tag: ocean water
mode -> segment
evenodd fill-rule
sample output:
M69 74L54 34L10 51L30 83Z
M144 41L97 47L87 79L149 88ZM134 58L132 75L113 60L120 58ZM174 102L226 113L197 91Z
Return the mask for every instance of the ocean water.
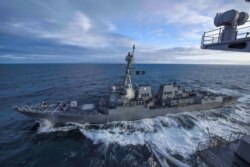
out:
M109 167L118 166L150 166L148 160L150 155L144 143L149 141L155 144L160 148L192 166L205 166L197 158L195 154L198 143L208 138L206 128L209 128L211 133L217 135L227 135L238 132L250 133L250 66L191 65L135 65L135 70L145 70L146 74L142 76L133 76L134 81L138 84L147 83L152 84L154 94L161 83L175 82L190 89L203 89L239 97L235 104L216 109L199 112L183 113L132 122L116 122L105 125L71 124L60 126L52 126L49 122L37 123L27 117L13 111L12 106L38 103L44 101L51 103L61 100L76 100L83 103L97 102L99 98L106 95L109 84L119 81L124 73L124 65L114 64L39 64L33 65L28 64L24 65L0 65L0 166L26 166L83 166L100 167L105 166Z

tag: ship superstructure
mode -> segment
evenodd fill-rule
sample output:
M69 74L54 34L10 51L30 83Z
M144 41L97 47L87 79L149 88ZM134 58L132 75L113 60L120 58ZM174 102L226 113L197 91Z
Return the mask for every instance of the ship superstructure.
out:
M118 106L134 106L141 105L145 106L150 109L166 107L173 107L189 105L196 104L203 104L216 102L220 102L222 103L225 97L221 95L216 95L206 91L188 91L183 88L175 83L161 84L159 87L158 92L154 97L152 93L151 85L136 85L132 81L131 71L133 68L133 63L135 46L134 44L132 54L129 52L126 58L127 64L125 71L124 82L122 82L115 84L110 87L110 97L108 103L109 107L115 108Z

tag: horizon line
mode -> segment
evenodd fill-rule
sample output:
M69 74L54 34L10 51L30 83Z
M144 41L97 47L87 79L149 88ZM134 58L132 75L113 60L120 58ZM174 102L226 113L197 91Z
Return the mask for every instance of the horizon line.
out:
M111 63L95 62L56 62L50 63L48 62L44 63L40 62L38 63L0 63L0 65L57 65L76 64L105 64L109 65L116 64L126 64L125 62L123 63L116 63L118 62ZM134 63L136 66L136 64L143 65L215 65L228 66L226 65L233 66L250 66L250 64L233 64L227 63L229 64L212 63Z

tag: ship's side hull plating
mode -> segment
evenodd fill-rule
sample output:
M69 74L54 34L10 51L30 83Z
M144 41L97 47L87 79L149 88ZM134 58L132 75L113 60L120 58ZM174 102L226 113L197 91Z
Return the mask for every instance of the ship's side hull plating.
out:
M103 124L111 122L120 121L134 121L142 119L150 118L154 118L158 116L163 116L167 114L174 114L184 112L188 112L206 110L218 108L231 103L234 101L231 101L227 102L223 102L225 103L217 102L205 104L199 104L177 107L169 108L149 109L141 106L133 107L119 107L116 109L111 109L107 115L103 114L91 115L75 115L69 112L70 113L65 113L55 112L53 113L25 111L18 111L25 115L30 117L38 121L43 120L48 120L52 123L55 124L68 123L72 122L73 123L78 123L85 124L83 123L96 124Z

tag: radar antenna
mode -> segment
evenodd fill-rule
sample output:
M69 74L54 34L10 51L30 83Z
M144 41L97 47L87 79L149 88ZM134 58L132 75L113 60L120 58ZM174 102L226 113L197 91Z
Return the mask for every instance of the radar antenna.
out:
M133 85L131 77L131 71L133 67L132 67L134 59L135 44L134 46L133 44L132 53L131 55L130 51L126 57L127 64L125 72L124 81L124 87L126 91L126 97L130 99L133 98L134 98L134 92Z
M233 51L250 52L250 27L249 22L250 24L249 15L247 12L240 12L236 10L233 9L222 13L217 13L214 19L214 25L219 28L214 30L208 31L203 34L201 42L201 48L203 49L224 50L229 51ZM243 25L246 25L242 27L239 27ZM250 2L250 0L247 1Z

